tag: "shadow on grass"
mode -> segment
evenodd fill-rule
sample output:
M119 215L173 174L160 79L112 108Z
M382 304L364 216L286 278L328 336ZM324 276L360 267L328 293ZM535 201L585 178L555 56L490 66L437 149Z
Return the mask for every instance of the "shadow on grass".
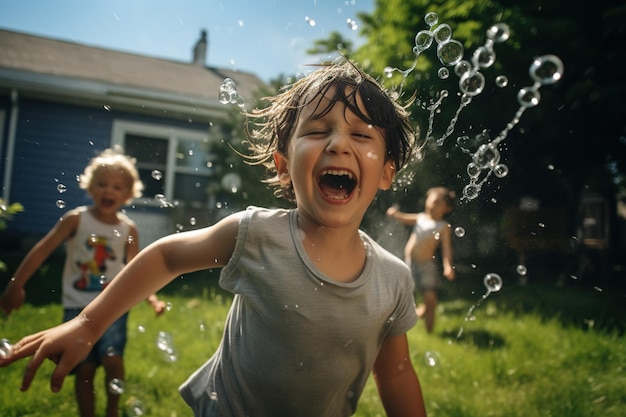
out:
M471 345L481 349L496 349L504 347L506 344L506 340L501 335L484 330L464 330L461 336L457 338L459 332L446 331L440 333L441 338L448 340L454 340L460 344Z
M503 276L504 285L500 291L490 294L485 302L494 303L499 311L504 311L519 315L537 314L544 320L558 320L565 326L573 326L587 330L602 331L613 333L623 336L626 332L626 311L623 307L626 302L626 282L615 281L611 286L601 287L589 282L580 282L572 279L560 280L545 276L522 285L518 279ZM445 282L441 289L440 300L444 301L463 300L469 306L477 303L486 290L482 282L483 276L476 273L474 276L464 277L464 281ZM462 315L465 305L455 303L446 307L446 312Z

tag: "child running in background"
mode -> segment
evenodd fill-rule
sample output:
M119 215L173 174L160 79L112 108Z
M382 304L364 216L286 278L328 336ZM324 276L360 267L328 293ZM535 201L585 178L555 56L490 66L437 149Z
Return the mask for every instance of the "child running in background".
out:
M411 361L406 334L417 322L410 269L359 229L363 216L379 190L391 187L396 170L405 164L413 147L415 132L405 109L393 101L377 82L349 62L327 65L296 82L290 89L270 99L270 106L247 115L259 121L249 138L256 160L270 168L270 180L278 194L297 203L295 209L267 209L254 207L235 213L204 229L180 233L160 239L139 253L109 286L72 321L20 340L0 366L4 366L21 358L33 356L20 389L28 389L40 365L47 357L58 363L51 378L53 391L59 391L66 375L110 323L142 299L180 275L202 269L223 267L218 283L234 295L221 342L216 352L179 389L196 416L285 416L336 417L353 415L369 375L372 371L387 416L422 417L426 415L421 389Z
M134 222L118 210L134 197L139 197L143 187L132 159L113 149L107 149L90 161L80 178L80 187L86 190L93 202L89 207L78 207L65 213L53 228L30 250L17 269L0 298L0 307L7 315L21 306L25 299L24 286L50 254L62 244L66 242L66 256L62 279L62 302L64 309L63 322L72 321L114 278L127 262L135 257L139 249L138 233ZM75 374L75 393L81 417L95 417L95 403L94 380L96 369L100 364L104 367L106 387L115 379L123 381L125 374L123 356L126 340L127 313L102 328L98 338L91 339L75 363L67 370ZM120 395L107 389L106 417L117 417ZM165 303L154 294L148 294L147 300L158 315L164 311Z
M453 267L453 254L451 228L449 223L443 219L454 209L455 193L447 188L443 187L433 187L426 192L426 196L424 212L416 213L408 213L399 211L397 207L390 207L386 214L405 226L414 226L404 249L405 261L410 266L415 282L415 288L417 293L421 294L423 304L418 305L417 312L418 316L423 317L427 332L432 333L434 326L436 309L438 302L438 289L441 283L440 271L435 262L435 252L440 246L443 266L443 275L449 280L453 280L455 276L455 271Z

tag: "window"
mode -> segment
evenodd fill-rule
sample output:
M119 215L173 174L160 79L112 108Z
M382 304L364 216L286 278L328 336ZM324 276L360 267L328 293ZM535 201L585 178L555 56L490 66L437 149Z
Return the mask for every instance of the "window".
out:
M152 201L155 205L167 202L176 202L196 207L207 204L210 198L210 188L212 183L219 180L214 177L215 171L213 167L215 156L209 152L211 139L209 133L127 121L114 121L112 143L121 145L127 154L136 158L140 177L144 184L144 198L146 202ZM163 194L164 199L154 198Z

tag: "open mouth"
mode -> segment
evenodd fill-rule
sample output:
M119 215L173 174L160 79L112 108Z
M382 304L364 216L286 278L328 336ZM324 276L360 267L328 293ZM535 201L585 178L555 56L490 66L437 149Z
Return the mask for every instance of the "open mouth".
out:
M324 170L321 174L318 182L320 188L326 197L335 200L344 200L348 198L356 186L357 182L352 173L346 170Z

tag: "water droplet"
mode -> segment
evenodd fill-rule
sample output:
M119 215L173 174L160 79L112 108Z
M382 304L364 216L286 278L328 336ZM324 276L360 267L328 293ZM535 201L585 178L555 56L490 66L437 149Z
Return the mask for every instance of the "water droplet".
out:
M475 50L472 59L473 63L477 66L483 68L487 68L493 65L496 59L495 53L492 49L482 46Z
M464 187L463 193L464 197L468 200L472 200L478 197L478 196L480 192L480 185L472 183L470 183Z
M476 165L480 168L488 168L493 167L497 165L500 159L500 153L495 144L491 143L481 145L473 156L473 160Z
M463 45L458 41L454 40L450 40L439 44L437 50L437 55L439 59L442 64L447 66L451 66L455 65L462 59L464 51Z
M488 30L487 33L487 37L493 41L493 42L500 43L505 41L509 39L510 34L510 30L508 25L504 23L493 24Z
M144 416L145 412L143 403L138 399L134 397L132 397L127 400L125 404L126 414L129 417L137 417Z
M508 78L504 75L500 75L496 77L495 82L496 86L503 88L507 86L508 84Z
M125 385L123 380L116 378L114 378L109 381L108 388L108 390L111 394L116 395L120 395L124 393Z
M472 67L470 63L466 60L461 60L455 65L454 70L456 75L460 77L461 76L465 73L470 71Z
M502 178L508 175L509 171L508 166L504 164L497 164L493 169L494 175L499 178Z
M479 72L474 72L470 71L462 74L459 83L459 87L461 91L469 96L475 96L479 94L483 91L485 83L485 79L483 75Z
M452 31L451 27L447 24L440 24L433 32L433 36L435 40L439 43L446 42L450 40L452 36Z
M503 284L502 278L497 274L495 273L488 273L484 278L483 282L485 286L489 292L497 292L502 288Z
M520 89L517 96L518 102L522 107L527 108L533 107L538 105L540 101L540 94L538 90L532 87L526 87Z
M438 363L439 359L437 354L435 352L427 351L424 355L424 361L427 366L431 367L435 367Z
M560 80L563 74L563 63L556 55L545 55L537 58L533 61L529 69L529 73L532 79L544 85L553 84Z
M427 49L430 47L433 41L433 36L432 32L425 30L420 30L415 37L415 44L418 49L418 53Z
M425 15L424 20L427 25L431 27L437 24L438 22L438 15L434 12L430 12Z
M438 71L438 75L440 79L446 79L448 78L450 74L448 69L445 67L441 67Z
M12 350L12 346L10 342L5 338L1 338L0 341L0 359L2 359L6 358L11 354Z

